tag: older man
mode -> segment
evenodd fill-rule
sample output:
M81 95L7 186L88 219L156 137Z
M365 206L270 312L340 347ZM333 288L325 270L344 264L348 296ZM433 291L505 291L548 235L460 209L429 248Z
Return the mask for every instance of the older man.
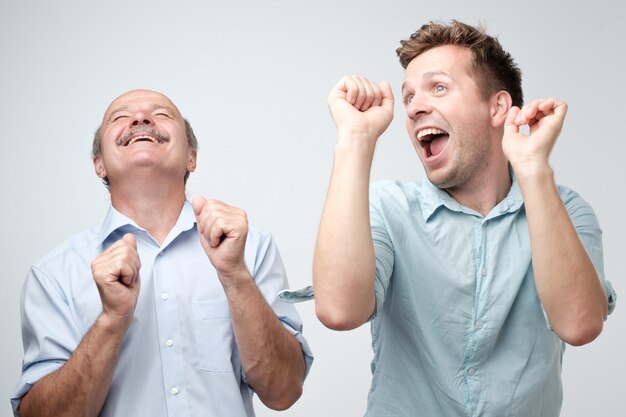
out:
M221 202L198 197L191 202L185 198L185 181L196 165L197 143L191 127L173 103L162 93L135 89L112 101L94 138L93 159L96 173L110 189L111 205L102 225L76 235L35 264L27 277L22 294L22 326L25 353L22 376L12 401L15 415L27 416L253 416L252 395L254 391L268 407L281 410L289 407L300 397L303 381L313 358L302 335L300 319L293 308L277 300L276 293L288 285L277 248L269 235L248 226L246 212Z

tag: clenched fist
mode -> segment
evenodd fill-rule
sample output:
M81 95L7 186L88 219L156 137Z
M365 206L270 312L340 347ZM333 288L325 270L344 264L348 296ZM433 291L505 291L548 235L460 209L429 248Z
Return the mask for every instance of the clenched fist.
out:
M93 261L91 266L93 277L99 291L103 309L103 314L109 317L112 325L122 332L127 330L132 320L138 297L140 286L140 278L139 274L141 266L135 236L131 234L127 234L113 244Z
M337 83L328 96L328 104L340 136L345 135L364 139L369 142L375 142L382 133L386 130L393 118L394 99L390 84L385 81L378 84L364 77L350 76L345 76Z
M236 283L236 278L241 276L240 272L246 270L244 259L244 251L248 230L248 221L245 211L216 200L208 200L200 196L193 198L192 204L196 218L200 241L209 259L218 272L218 276L223 286L227 287Z

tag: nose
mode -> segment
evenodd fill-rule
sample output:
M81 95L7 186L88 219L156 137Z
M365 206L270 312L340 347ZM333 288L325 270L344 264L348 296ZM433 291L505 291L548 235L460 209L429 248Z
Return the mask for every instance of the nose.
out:
M415 94L407 104L406 109L408 117L412 119L417 119L419 116L431 113L433 109L432 108L432 104L425 95L421 95Z
M130 123L132 127L134 127L142 125L150 126L154 124L154 122L152 118L149 113L148 113L141 110L136 112L135 113L131 119Z

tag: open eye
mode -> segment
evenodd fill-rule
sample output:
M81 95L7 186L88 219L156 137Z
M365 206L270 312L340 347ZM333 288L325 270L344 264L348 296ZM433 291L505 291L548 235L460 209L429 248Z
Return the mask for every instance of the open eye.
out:
M410 94L405 96L403 101L405 106L409 105L413 99L414 95Z
M436 84L434 88L434 92L439 93L443 92L447 89L445 85L441 84Z

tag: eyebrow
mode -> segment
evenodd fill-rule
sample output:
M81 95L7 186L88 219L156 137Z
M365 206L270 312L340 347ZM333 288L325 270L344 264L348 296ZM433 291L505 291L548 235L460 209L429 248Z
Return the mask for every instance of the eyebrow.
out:
M422 79L428 79L432 78L436 76L442 75L450 78L449 74L443 71L429 71L431 72L427 72L422 75ZM401 91L405 91L406 82L407 81L403 82L401 87Z

